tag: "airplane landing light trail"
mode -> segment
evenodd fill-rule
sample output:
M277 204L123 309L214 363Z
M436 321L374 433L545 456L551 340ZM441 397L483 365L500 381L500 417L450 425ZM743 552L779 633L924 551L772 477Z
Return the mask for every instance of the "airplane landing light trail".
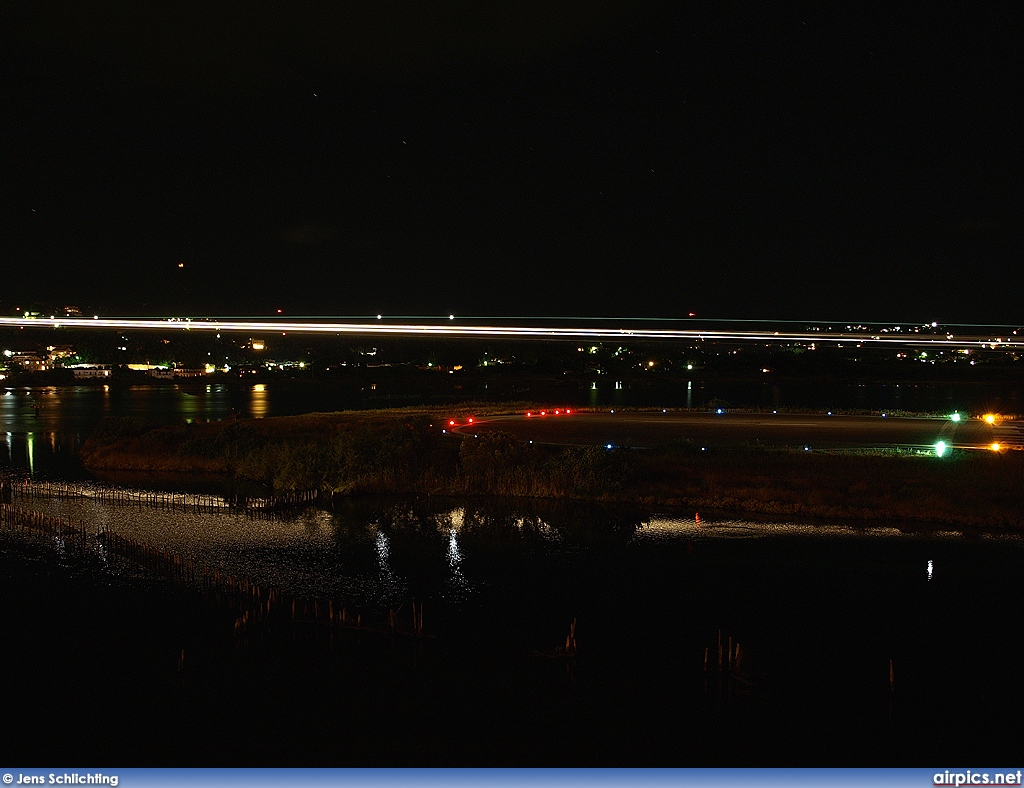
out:
M617 340L630 339L653 340L784 342L835 344L885 345L911 347L974 348L1008 349L1024 348L1024 337L1014 336L927 334L893 334L847 331L828 331L630 328L598 328L555 326L476 325L412 323L270 320L203 318L33 318L2 317L0 326L34 328L172 330L243 332L272 332L359 336L384 335L406 337L429 336L453 338L484 338L562 340Z

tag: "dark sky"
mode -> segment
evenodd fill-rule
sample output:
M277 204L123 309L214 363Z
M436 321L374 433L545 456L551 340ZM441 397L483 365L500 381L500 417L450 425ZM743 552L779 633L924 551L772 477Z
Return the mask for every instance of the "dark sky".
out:
M911 3L869 14L862 3L794 3L414 2L6 2L0 2L0 304L4 310L31 300L91 305L109 314L402 314L631 316L867 320L1019 323L1024 280L1024 183L1021 16L1016 3Z

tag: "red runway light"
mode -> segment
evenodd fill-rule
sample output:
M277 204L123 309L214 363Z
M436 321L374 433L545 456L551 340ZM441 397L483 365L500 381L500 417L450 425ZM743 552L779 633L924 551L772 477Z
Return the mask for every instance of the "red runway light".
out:
M471 424L475 421L474 420L471 416L469 419L468 417L468 423Z
M566 409L565 413L568 415L569 413L570 415L572 411L570 409Z
M449 420L449 426L454 426L456 422L454 421L456 420Z
M561 415L559 408L555 410L555 415Z
M526 415L528 417L532 417L532 412L527 412Z
M540 414L542 416L546 416L546 411L541 411Z

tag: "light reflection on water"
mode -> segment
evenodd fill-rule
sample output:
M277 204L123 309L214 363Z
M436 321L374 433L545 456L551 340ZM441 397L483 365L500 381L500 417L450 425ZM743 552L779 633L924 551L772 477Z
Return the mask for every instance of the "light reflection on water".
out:
M783 537L794 536L829 538L908 538L915 535L897 527L885 525L851 525L822 523L764 522L724 519L711 521L667 515L652 515L636 530L636 540L641 541L648 540L685 538L692 539L710 538L721 539ZM954 529L934 529L918 532L920 538L935 539L963 539L964 533ZM982 539L1019 542L1024 540L1019 534L979 534Z
M382 599L389 601L395 601L399 599L405 586L396 576L389 564L389 540L383 532L378 531L376 535L375 544L379 568L379 574Z
M692 560L711 573L719 564L730 573L733 559L718 550L749 543L766 560L808 566L846 565L855 574L863 561L884 571L892 557L918 543L922 551L943 542L960 551L964 537L955 531L908 534L891 525L864 527L828 524L760 523L733 519L713 520L613 510L579 504L536 504L533 509L490 503L451 505L367 500L349 503L334 512L313 509L291 516L259 520L243 514L119 507L92 500L34 500L31 507L85 524L92 533L104 528L172 552L224 574L310 598L329 598L357 609L395 609L410 599L442 599L459 607L486 591L495 595L528 589L534 575L587 578L598 588L606 587L609 576L593 566L615 566L616 577L635 576L640 584L650 582L667 566L676 566L663 580ZM984 540L1000 541L1015 554L1023 540L1007 535ZM799 545L799 557L784 545Z
M454 527L449 530L448 561L451 574L450 583L453 597L458 598L468 593L471 589L462 571L463 556L459 548L458 542L457 529Z

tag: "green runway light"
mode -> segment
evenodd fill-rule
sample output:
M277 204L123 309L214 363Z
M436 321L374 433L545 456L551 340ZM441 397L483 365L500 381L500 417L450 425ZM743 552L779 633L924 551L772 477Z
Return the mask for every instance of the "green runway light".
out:
M940 440L935 443L934 448L937 457L943 457L947 450L947 445L944 441Z
M959 422L961 418L959 412L955 412L949 416L950 420L954 422Z

